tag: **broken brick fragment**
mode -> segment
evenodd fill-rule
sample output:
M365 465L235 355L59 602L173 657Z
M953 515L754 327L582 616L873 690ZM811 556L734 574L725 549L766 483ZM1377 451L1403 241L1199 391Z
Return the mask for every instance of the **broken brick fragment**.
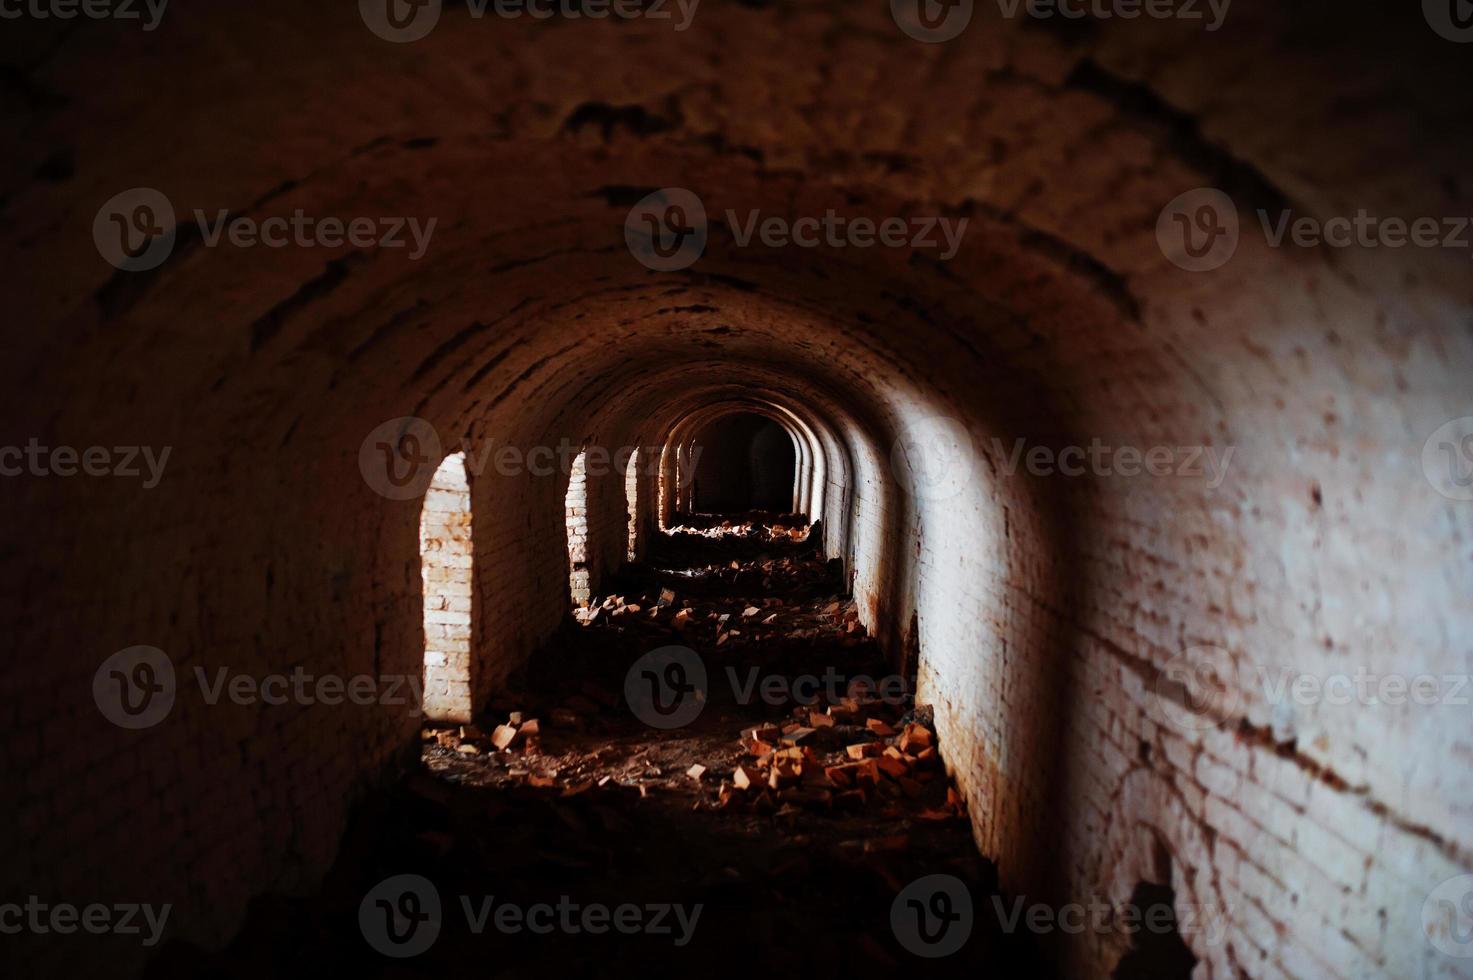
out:
M866 722L866 726L871 732L880 737L889 737L895 735L895 729L883 720L876 718L869 718Z
M906 726L898 743L900 750L914 755L925 749L932 747L934 738L933 734L927 729L919 724L911 723Z
M743 790L753 789L762 783L763 779L755 769L744 766L737 766L733 773L733 785L737 788Z
M885 755L881 755L874 760L880 770L886 775L894 779L908 775L909 768L903 760Z

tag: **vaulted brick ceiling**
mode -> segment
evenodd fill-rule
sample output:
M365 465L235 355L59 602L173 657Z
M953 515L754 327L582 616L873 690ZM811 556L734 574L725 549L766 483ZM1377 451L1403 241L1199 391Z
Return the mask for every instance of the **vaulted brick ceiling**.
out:
M1466 252L1270 249L1253 212L1470 214L1467 58L1413 14L1239 1L1221 32L1146 20L1081 32L1004 23L983 12L961 40L925 46L898 32L884 4L704 2L693 25L477 19L454 7L424 41L395 46L369 34L352 4L180 3L154 33L109 24L6 26L8 129L0 239L9 286L0 418L8 443L172 446L168 478L149 491L98 479L8 482L4 609L15 656L6 676L7 763L48 751L0 827L26 850L7 879L205 891L179 917L185 937L222 942L252 894L314 879L331 856L349 801L413 739L414 719L356 716L323 729L317 716L180 705L178 724L126 738L95 716L88 684L106 654L137 642L168 649L183 669L221 664L410 671L420 654L415 507L376 496L356 468L362 439L386 418L422 416L450 443L657 445L704 405L761 403L800 419L836 476L826 541L851 567L869 626L897 651L917 619L923 682L972 805L977 841L1017 891L1127 888L1164 843L1182 896L1259 906L1278 932L1267 939L1245 912L1234 943L1197 951L1216 976L1421 971L1420 897L1471 862L1473 732L1466 714L1304 711L1286 720L1247 692L1220 726L1177 731L1153 714L1159 671L1192 648L1221 648L1237 666L1468 670L1471 511L1430 491L1418 463L1427 434L1467 411L1473 352ZM530 652L567 610L560 488L523 480L474 483L478 590L497 619L476 629L485 690ZM960 252L947 262L924 250L740 247L722 216L726 210L782 215L945 216L970 222ZM187 228L192 210L436 219L429 249L212 247ZM1054 445L1233 446L1228 478L1070 482L1007 477L1014 441ZM673 185L697 192L712 218L707 252L687 271L652 273L624 247L624 217L644 192ZM164 192L185 226L173 255L153 272L118 272L99 258L90 232L103 201L140 185ZM1189 274L1163 258L1154 229L1166 202L1202 185L1223 188L1244 214L1243 242L1230 265ZM892 446L918 421L959 419L977 448L977 479L960 501L937 505L908 493L892 470ZM1332 862L1302 846L1313 884L1275 886L1239 869L1248 848L1331 840ZM1083 974L1118 959L1117 938L1083 937L1071 953ZM118 789L81 817L84 778ZM151 771L146 791L105 774Z

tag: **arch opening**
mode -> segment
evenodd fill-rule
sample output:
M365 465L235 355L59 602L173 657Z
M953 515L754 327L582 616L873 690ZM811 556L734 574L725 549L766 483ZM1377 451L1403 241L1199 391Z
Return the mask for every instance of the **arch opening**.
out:
M588 542L586 449L581 449L574 458L571 465L564 509L569 575L569 587L572 601L575 606L587 603L590 598L590 574L588 564Z
M694 469L691 491L692 510L710 513L734 513L746 511L792 512L796 506L795 488L798 474L798 456L793 437L773 419L752 413L735 413L711 420L695 434L692 453Z
M639 475L640 451L636 446L629 455L625 471L625 499L627 511L627 536L626 559L632 562L638 557L640 520L639 515Z
M473 561L471 495L464 451L447 455L435 472L422 504L419 539L423 598L424 651L423 658L423 711L428 721L469 722L473 710L470 680Z

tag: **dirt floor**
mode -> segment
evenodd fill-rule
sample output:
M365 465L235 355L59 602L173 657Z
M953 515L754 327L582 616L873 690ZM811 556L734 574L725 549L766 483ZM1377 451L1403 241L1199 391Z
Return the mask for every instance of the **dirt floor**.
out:
M959 797L951 790L927 710L915 708L860 625L835 564L818 557L800 518L757 515L691 521L683 532L657 537L645 563L628 567L606 594L579 612L476 726L426 728L422 770L372 801L357 816L321 894L259 901L242 936L225 953L210 957L176 946L160 957L154 976L281 976L328 972L366 977L628 977L673 968L716 976L897 977L920 969L928 976L1045 976L1026 935L1003 935L994 909L995 869L977 854ZM970 934L957 952L921 958L894 927L891 914L921 920L897 895L922 876L946 874L965 883L973 915ZM429 947L409 958L379 955L365 939L365 924L392 907L411 917L419 906L385 906L375 911L365 897L383 878L412 873L430 881L441 903L440 927ZM650 651L675 646L698 654L708 677L679 701L699 714L681 727L655 727L640 720L630 706L649 677L639 667ZM545 902L572 924L545 933L497 928L493 910L507 903L526 909ZM624 931L584 928L586 905L631 906ZM788 680L816 678L810 705L777 695ZM945 916L960 905L926 906Z

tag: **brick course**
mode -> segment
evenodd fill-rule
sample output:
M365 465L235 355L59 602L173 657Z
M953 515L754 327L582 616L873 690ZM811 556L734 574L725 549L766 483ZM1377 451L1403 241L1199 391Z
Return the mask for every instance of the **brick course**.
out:
M0 488L13 528L0 570L0 612L14 651L0 681L0 764L11 779L0 835L13 844L0 891L76 901L173 901L170 937L220 947L234 934L253 895L315 888L357 799L412 760L420 719L385 706L205 703L192 672L419 675L427 631L419 542L422 499L390 501L364 483L359 445L385 418L420 416L468 459L494 446L675 446L697 412L721 403L784 413L813 456L826 553L844 560L865 621L899 660L916 621L922 699L935 705L944 752L970 803L976 841L1012 891L1052 901L1123 900L1138 881L1169 875L1179 901L1229 907L1225 942L1188 935L1203 976L1459 976L1422 938L1422 900L1443 879L1473 871L1473 725L1467 710L1273 704L1260 686L1234 681L1223 717L1183 727L1162 672L1220 650L1233 669L1472 673L1473 510L1434 494L1420 470L1422 443L1445 420L1471 414L1468 257L1424 250L1338 255L1268 247L1252 212L1285 201L1310 213L1471 213L1459 127L1470 116L1459 53L1430 34L1416 11L1346 10L1306 31L1286 4L1236 5L1220 44L1177 24L1125 22L1077 37L988 20L957 45L920 46L899 35L882 4L710 5L684 36L593 21L557 30L454 13L421 44L384 45L342 8L270 1L171 9L168 38L85 25L63 44L29 23L7 36L29 55L0 247L16 288L0 393L1 443L172 446L165 478L149 491L124 478L8 478ZM568 615L568 478L473 470L468 704L483 705ZM961 253L945 265L907 250L743 250L719 234L691 273L651 274L623 250L624 188L691 186L716 216L727 206L773 214L943 214L971 219ZM430 253L417 263L390 249L236 249L185 242L158 272L131 277L102 263L87 231L102 200L145 183L190 208L439 217ZM1115 445L1235 447L1227 478L1041 478L1007 471L1014 440L1058 449L1099 438ZM1180 191L1215 183L1237 197L1246 231L1234 262L1214 274L1186 274L1163 260L1153 234L1160 208ZM130 644L156 645L173 659L182 692L164 724L128 733L102 719L90 693L99 663ZM892 450L909 430L938 415L961 423L974 448L960 491L939 501L910 492ZM149 952L118 938L57 943L19 936L8 955L35 975L137 969ZM586 550L592 591L628 547L623 474L586 478ZM1065 941L1068 976L1107 977L1125 948L1121 936L1084 935ZM76 151L76 176L51 182L30 176L63 144ZM657 524L658 479L640 477L641 523ZM105 82L128 74L151 98Z

